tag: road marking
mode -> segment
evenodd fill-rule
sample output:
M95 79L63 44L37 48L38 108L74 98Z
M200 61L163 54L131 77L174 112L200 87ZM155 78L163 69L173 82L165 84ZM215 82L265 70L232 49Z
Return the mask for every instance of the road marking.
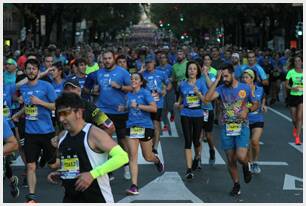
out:
M179 137L178 134L176 126L175 121L171 122L170 120L170 116L172 115L168 114L168 119L170 123L171 135L170 135L168 131L165 132L164 130L162 133L161 138L170 137L177 137L177 138ZM161 129L162 129L164 125L162 121L161 124Z
M270 161L256 161L256 163L260 164L258 165L269 166L288 166L288 163L286 162Z
M14 166L25 166L24 162L22 161L21 156L17 156L19 157L14 161L13 160L11 165Z
M276 114L277 114L282 117L289 121L290 122L292 122L292 119L282 113L281 113L274 109L268 106L267 108Z
M291 142L287 143L290 145L300 152L303 153L303 146L301 145L296 145L295 143Z
M209 158L210 156L209 151L209 147L208 143L204 142L203 141L202 146L201 157L202 165L207 164L209 164ZM225 165L225 162L216 148L215 149L215 159L216 157L215 164L218 165ZM192 149L193 159L194 157L194 148L192 144Z
M168 200L181 201L190 201L193 203L203 203L203 201L193 194L185 185L181 178L177 172L165 172L163 175L157 178L146 185L139 190L140 194L132 196L128 196L119 201L119 203L129 203L137 200L137 202L140 200L144 201L148 200L157 201L155 200L164 201Z
M142 150L139 144L138 151L138 164L154 164L151 162L149 162L144 159L142 154ZM163 154L162 151L161 144L159 143L157 151L158 151L158 155L161 161L164 162Z
M283 189L284 190L303 190L303 187L296 187L296 181L301 182L299 183L303 184L303 180L304 179L300 178L287 174L285 174Z

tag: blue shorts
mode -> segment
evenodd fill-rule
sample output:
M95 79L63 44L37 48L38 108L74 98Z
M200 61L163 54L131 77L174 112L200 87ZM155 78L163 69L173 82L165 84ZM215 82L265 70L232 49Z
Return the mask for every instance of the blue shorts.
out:
M227 136L226 133L226 128L224 124L221 129L221 138L222 148L225 150L231 150L239 148L248 148L250 139L249 140L250 134L250 130L248 126L249 125L243 124L241 129L241 133L240 136Z

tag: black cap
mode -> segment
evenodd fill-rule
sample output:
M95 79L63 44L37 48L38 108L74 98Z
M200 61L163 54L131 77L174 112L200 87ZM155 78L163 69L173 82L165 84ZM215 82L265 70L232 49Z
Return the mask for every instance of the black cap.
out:
M78 81L76 80L78 79L73 79L71 78L67 80L66 81L64 84L64 88L68 85L70 85L74 87L79 87L80 88L81 87Z

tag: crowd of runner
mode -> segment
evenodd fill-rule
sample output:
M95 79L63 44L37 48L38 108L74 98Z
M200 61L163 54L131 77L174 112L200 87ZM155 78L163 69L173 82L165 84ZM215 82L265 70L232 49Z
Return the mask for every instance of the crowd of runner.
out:
M161 133L167 131L171 134L170 122L180 121L184 140L184 149L186 170L185 178L189 180L196 178L193 171L201 169L202 141L207 141L209 146L209 165L215 165L216 138L220 138L220 145L226 154L228 170L233 183L230 195L240 195L240 187L237 162L241 164L245 183L250 183L253 174L258 174L262 171L257 163L259 158L260 148L259 142L264 130L264 114L269 106L281 101L290 109L293 124L292 139L297 145L301 144L303 105L303 63L301 50L287 49L280 53L267 48L262 51L258 48L250 50L228 45L221 48L213 46L207 48L183 45L150 47L144 46L135 48L121 47L104 48L100 46L81 45L74 48L62 50L51 44L47 49L24 49L13 51L5 47L3 81L4 173L10 184L11 195L15 198L19 196L19 185L28 187L29 191L26 197L26 202L39 202L36 192L38 166L43 168L46 163L53 171L47 177L48 181L65 187L64 202L114 202L110 182L115 181L112 172L122 167L124 171L124 178L132 184L125 192L129 195L138 195L138 176L144 175L138 171L138 149L140 145L145 161L153 162L159 174L164 172L166 163L162 162L158 154ZM17 152L25 164L21 183L10 166L12 154ZM220 127L220 135L213 134L213 127ZM111 137L116 134L116 141Z

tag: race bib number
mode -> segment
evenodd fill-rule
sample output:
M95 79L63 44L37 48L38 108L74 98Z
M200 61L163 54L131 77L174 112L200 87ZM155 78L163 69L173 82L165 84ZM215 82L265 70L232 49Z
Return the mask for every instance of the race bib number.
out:
M198 96L187 96L186 98L188 106L188 108L191 108L200 107L200 100Z
M38 110L37 106L31 105L27 105L25 109L26 119L29 120L37 120L38 118Z
M241 130L242 126L241 123L229 123L227 124L226 125L226 135L229 136L239 136L241 134Z
M9 107L5 106L3 108L3 116L9 118L10 116L10 111Z
M80 173L79 163L79 159L76 157L72 157L74 158L69 158L61 159L61 166L62 164L61 171L61 178L64 179L75 179Z
M203 119L204 122L208 122L209 114L209 110L204 110L203 113L204 116Z
M145 128L137 127L133 127L131 128L130 129L130 138L144 138L145 136Z

